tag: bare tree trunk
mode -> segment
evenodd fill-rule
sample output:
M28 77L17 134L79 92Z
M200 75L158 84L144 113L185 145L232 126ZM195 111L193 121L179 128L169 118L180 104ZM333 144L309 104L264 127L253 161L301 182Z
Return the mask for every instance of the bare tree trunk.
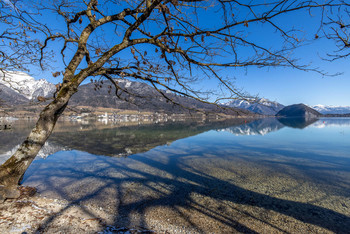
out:
M70 98L77 90L77 85L68 84L63 86L58 96L48 105L42 111L36 125L30 133L26 140L21 145L18 149L4 164L0 166L0 202L5 200L7 198L17 198L20 194L17 187L24 174L52 132L55 125L59 117L66 107Z

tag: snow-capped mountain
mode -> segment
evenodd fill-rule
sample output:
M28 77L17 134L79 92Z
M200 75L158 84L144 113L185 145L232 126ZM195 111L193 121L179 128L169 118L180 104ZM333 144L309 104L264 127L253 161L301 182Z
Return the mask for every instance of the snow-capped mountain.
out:
M23 72L17 72L7 71L6 73L0 72L0 83L10 88L14 91L22 95L30 100L35 99L39 96L47 97L52 96L55 89L55 85L49 82L44 79L36 80L29 75Z
M320 105L310 106L310 107L316 110L322 114L349 114L350 112L350 106L332 106L322 105L318 104Z
M274 115L279 111L285 107L281 104L277 102L273 102L267 99L261 98L260 99L252 100L253 101L247 100L233 100L224 104L225 105L232 107L244 109L249 110L253 112L265 115Z

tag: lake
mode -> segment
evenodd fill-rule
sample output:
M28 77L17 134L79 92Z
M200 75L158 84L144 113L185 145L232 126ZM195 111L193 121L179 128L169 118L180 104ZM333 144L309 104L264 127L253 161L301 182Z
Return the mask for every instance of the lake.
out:
M173 122L153 124L130 124L91 122L59 122L54 132L42 150L27 171L22 181L24 186L35 186L42 196L66 200L69 205L78 205L97 208L113 216L114 223L120 225L153 228L160 222L196 232L220 232L224 233L239 232L251 233L260 232L326 232L349 233L350 221L350 118L328 118L312 120L266 118L255 120L236 119L218 122ZM0 164L5 161L30 130L33 122L17 121L12 124L12 130L0 131ZM107 227L105 232L110 231L112 227Z

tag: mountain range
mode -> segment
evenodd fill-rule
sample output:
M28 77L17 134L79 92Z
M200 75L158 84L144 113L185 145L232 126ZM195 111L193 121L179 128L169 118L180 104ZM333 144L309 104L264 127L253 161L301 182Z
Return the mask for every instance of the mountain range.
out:
M252 112L264 115L271 115L269 116L275 115L285 107L284 105L279 103L275 101L271 101L267 99L263 98L258 98L260 99L255 99L251 101L249 99L247 100L234 100L223 104L230 107L231 107L244 109L252 111ZM350 106L332 106L322 105L318 104L320 105L315 105L313 106L311 105L307 106L324 115L335 114L350 114Z
M13 105L19 105L27 103L29 100L24 96L20 94L16 91L11 88L8 87L3 84L0 83L0 104Z
M0 70L0 84L9 88L18 93L20 97L24 97L28 100L35 100L38 96L47 97L52 96L53 92L56 90L55 85L49 82L44 79L36 80L29 75L23 72L13 72L9 71L5 73Z
M129 110L152 111L162 110L163 111L173 113L180 113L184 111L182 107L174 104L152 87L144 83L130 81L121 79L117 79L118 85L121 89L126 90L129 93L123 92L119 91L120 97L119 99L115 94L115 88L105 84L95 90L95 83L91 83L79 86L77 93L72 96L69 104L73 106L85 106L100 107L124 109ZM191 99L173 94L172 92L163 91L163 94L176 103L189 108L208 110L215 112L220 110L214 105L207 104ZM130 96L128 93L135 94Z
M124 79L115 79L121 90L118 91L119 98L116 94L115 87L110 85L109 80L103 84L93 82L79 86L77 93L73 95L69 102L69 106L79 106L100 107L127 110L134 110L155 112L159 111L167 113L191 113L195 110L201 110L207 113L223 113L233 115L252 115L253 113L244 109L230 108L221 108L215 105L205 103L189 98L175 94L167 90L161 90L162 94L148 84L144 83L131 81ZM11 72L4 74L0 74L0 99L7 105L16 105L32 103L36 103L39 96L51 98L56 89L55 85L44 80L36 80L23 72Z
M245 109L253 112L256 113L264 115L274 115L279 111L284 108L284 105L280 104L281 103L271 101L267 99L261 98L257 99L237 100L233 100L223 104L230 107Z
M190 109L200 109L212 112L238 112L249 115L251 112L264 115L275 115L285 107L283 104L263 98L256 99L234 100L221 104L231 109L226 110L216 106L174 94L168 91L163 90L162 93L175 102L181 105L175 105L164 98L165 97L148 84L120 79L117 79L118 85L123 89L135 95L129 95L126 93L120 93L120 98L116 97L114 87L110 88L108 84L100 86L92 83L81 85L78 92L71 98L69 106L83 106L102 107L133 110L152 111L162 111L174 113L181 113L185 110L180 106L185 106ZM52 97L56 89L55 85L49 82L44 79L36 80L28 74L21 72L6 72L6 74L0 71L0 105L4 104L12 106L21 105L36 102L39 96L46 97ZM337 106L315 105L310 107L322 114L346 114L350 113L350 106Z
M320 105L309 106L322 114L349 114L350 112L350 106L330 106L322 105L318 104Z

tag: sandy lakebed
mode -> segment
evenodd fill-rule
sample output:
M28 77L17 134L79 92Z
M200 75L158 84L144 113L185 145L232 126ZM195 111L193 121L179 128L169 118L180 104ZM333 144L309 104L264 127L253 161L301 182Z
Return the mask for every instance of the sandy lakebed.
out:
M175 177L169 171L157 170L140 163L132 163L134 171L129 167L129 174L125 175L113 167L109 168L108 178L105 171L98 179L98 172L94 171L92 177L77 178L66 172L66 177L62 178L57 172L53 172L57 177L51 187L39 183L35 185L35 179L25 182L43 192L34 193L30 188L23 188L23 195L18 199L5 201L0 207L0 233L151 233L287 233L348 233L350 225L350 198L339 194L335 191L329 193L333 188L320 187L300 176L296 178L289 177L287 173L275 171L262 165L252 163L246 164L244 160L235 159L235 168L224 159L215 159L215 170L207 164L202 164L199 157L191 157L191 168L184 167ZM91 162L91 157L80 157L80 164ZM123 178L123 183L116 183L117 178ZM141 167L143 173L136 173ZM95 166L101 162L95 160ZM46 171L42 166L40 171ZM199 173L206 170L206 174ZM294 174L296 170L288 172Z

